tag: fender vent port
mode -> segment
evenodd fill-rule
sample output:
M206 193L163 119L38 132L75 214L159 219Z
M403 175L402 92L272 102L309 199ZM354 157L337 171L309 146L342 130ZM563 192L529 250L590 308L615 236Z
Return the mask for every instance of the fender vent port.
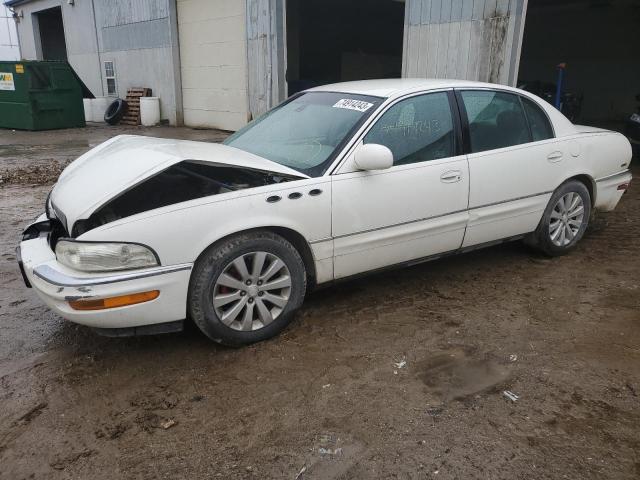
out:
M281 200L281 197L276 195L272 195L274 196L270 196L265 200L269 203L275 203Z

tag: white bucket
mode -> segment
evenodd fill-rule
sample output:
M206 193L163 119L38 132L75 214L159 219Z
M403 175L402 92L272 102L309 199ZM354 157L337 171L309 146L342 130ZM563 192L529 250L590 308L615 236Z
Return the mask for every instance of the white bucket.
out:
M92 121L92 99L83 98L83 102L84 112L85 121L90 122Z
M140 97L140 112L141 124L144 126L152 126L156 125L160 123L160 104L159 97Z
M104 122L104 115L110 103L116 99L109 97L97 97L91 101L92 106L91 109L91 121L100 123Z

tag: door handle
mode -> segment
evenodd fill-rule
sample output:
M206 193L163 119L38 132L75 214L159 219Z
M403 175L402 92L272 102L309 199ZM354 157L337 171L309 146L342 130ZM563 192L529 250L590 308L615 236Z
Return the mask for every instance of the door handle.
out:
M444 183L453 183L458 182L461 180L462 176L462 172L458 170L452 170L450 171L444 172L440 177L441 181Z
M550 153L547 157L547 159L551 162L556 162L560 161L563 157L563 153L559 151L557 151Z

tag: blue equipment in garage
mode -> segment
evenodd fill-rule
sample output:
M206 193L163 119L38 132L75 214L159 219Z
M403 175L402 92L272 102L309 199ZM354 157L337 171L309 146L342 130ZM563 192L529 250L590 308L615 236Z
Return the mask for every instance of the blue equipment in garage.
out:
M558 76L556 86L556 92L554 105L557 110L562 111L562 90L564 75L564 71L566 67L566 63L561 63L557 65L558 72Z

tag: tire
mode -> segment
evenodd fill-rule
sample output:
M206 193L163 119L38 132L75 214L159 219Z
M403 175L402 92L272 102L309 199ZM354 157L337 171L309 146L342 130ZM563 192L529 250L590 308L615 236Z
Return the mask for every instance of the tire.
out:
M553 194L545 210L542 218L536 230L526 239L526 243L549 256L561 256L571 251L582 238L588 226L591 214L591 197L587 188L583 183L576 180L571 180L559 186Z
M125 100L118 98L110 104L105 112L104 117L104 121L110 125L115 125L119 123L122 118L126 113L128 108L128 104Z
M285 329L302 303L306 292L307 277L303 260L294 246L282 237L267 231L258 231L234 236L212 245L198 258L191 276L188 295L188 312L190 317L203 333L211 339L222 344L236 347L261 341L273 337ZM282 261L282 266L274 261Z

